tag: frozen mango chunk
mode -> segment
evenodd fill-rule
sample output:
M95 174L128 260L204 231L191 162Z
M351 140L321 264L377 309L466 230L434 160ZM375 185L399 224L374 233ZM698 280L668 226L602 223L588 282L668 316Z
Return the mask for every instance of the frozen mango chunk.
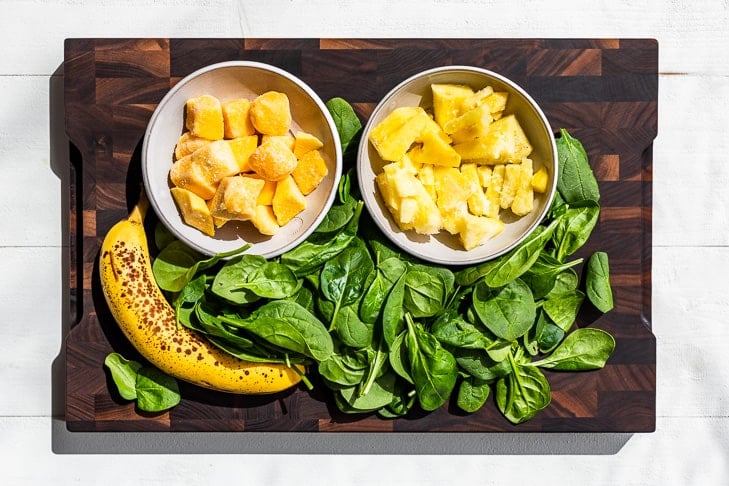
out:
M236 176L226 177L221 181L211 204L213 216L223 218L229 220L241 220L245 221L250 220L255 216L255 211L258 197L264 184L264 180L256 178L237 175Z
M222 102L221 105L224 123L224 137L230 139L248 136L255 134L255 129L250 119L249 114L251 101L245 98L237 98Z
M188 225L197 229L209 236L213 236L215 229L212 216L205 200L195 194L189 190L177 187L172 187L171 193L184 222Z
M299 131L295 135L295 142L293 150L297 158L300 159L308 152L312 150L317 150L322 148L324 144L319 138L307 132Z
M292 121L292 115L290 109L289 99L287 95L283 93L275 91L267 91L254 99L251 105L249 113L251 122L257 131L265 135L285 135L289 131Z
M277 220L279 226L283 226L298 214L306 208L306 198L296 184L292 176L287 175L277 183L275 193L272 202L272 208Z
M298 164L298 160L287 144L276 137L267 140L257 147L248 159L248 165L252 170L264 179L272 181L278 181L288 177Z
M186 103L186 117L185 126L193 135L211 140L218 140L224 138L224 122L221 101L212 95L205 94L198 97L188 99Z
M175 147L175 160L179 160L185 156L191 154L198 149L205 145L209 144L211 141L205 138L199 137L194 135L190 132L186 130L179 138Z
M252 170L250 167L248 162L251 154L255 151L258 145L258 139L257 135L250 135L231 139L228 141L238 165L240 172L244 173Z
M280 228L275 214L274 214L272 206L268 205L257 205L255 209L255 214L251 221L256 228L261 234L269 236L275 235Z
M319 150L310 150L303 155L299 160L295 168L291 174L294 180L304 195L307 195L314 191L328 174L328 168Z

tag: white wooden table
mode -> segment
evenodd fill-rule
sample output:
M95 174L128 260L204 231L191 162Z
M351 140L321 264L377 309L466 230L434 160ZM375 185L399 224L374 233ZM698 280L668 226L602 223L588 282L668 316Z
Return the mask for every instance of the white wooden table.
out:
M612 2L477 0L411 0L396 2L341 0L244 0L1 1L0 28L0 257L4 268L0 280L0 448L2 484L212 484L232 481L266 485L313 481L338 484L440 484L451 481L502 484L508 481L548 484L637 485L729 484L729 367L725 356L729 334L729 162L729 48L729 4L725 1L668 2L616 0ZM265 442L257 454L256 438L219 435L138 436L125 434L74 435L66 432L63 420L63 318L70 306L63 255L67 250L65 192L68 181L63 120L53 119L62 100L53 95L62 87L63 39L71 37L651 37L659 41L659 121L654 153L652 329L658 340L657 432L622 436L529 436L530 444L508 437L495 438L489 454L449 454L446 440L438 454L379 454L377 449L364 449L361 454L338 455L308 451L303 443L300 455L276 455Z

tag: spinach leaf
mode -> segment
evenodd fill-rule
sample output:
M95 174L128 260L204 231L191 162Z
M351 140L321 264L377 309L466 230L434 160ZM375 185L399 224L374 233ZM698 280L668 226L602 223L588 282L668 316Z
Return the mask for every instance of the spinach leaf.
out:
M337 403L341 411L348 413L359 413L367 411L375 411L387 406L393 401L394 393L396 385L396 378L395 374L390 372L379 376L372 384L368 392L364 394L359 394L357 386L348 387L341 389L338 395L342 398Z
M471 413L478 411L485 403L490 393L490 382L477 379L473 377L467 377L461 381L458 391L456 403L458 407L466 412Z
M522 280L529 285L535 299L539 299L547 295L554 287L559 274L577 265L581 264L583 260L580 258L570 262L562 263L547 252L543 251L538 258L525 274L521 276Z
M121 397L127 400L134 400L137 398L136 385L137 374L142 367L142 364L133 360L128 360L118 353L109 353L106 357L104 362L105 366L109 369L113 380Z
M597 202L600 196L598 184L589 163L587 154L581 142L569 134L563 127L560 131L561 136L556 139L556 143L559 161L558 165L559 169L557 184L558 191L567 203L573 203L578 201L591 200Z
M408 311L416 318L430 317L442 310L449 290L445 281L441 279L438 273L428 273L415 269L411 269L406 272L404 279L403 298L404 307Z
M356 139L362 128L361 122L350 104L341 98L337 97L328 100L325 104L333 119L338 132L343 155L352 143L356 143Z
M403 274L395 283L386 299L382 312L382 331L384 339L388 346L392 347L395 338L405 329L404 310L403 306L404 300L405 274Z
M530 363L529 366L549 368L556 370L575 371L593 370L603 368L615 348L615 340L609 333L595 328L579 328L567 335L562 343L548 356L538 361Z
M487 381L492 381L505 376L513 371L506 357L499 361L494 360L490 355L482 350L472 349L456 349L454 355L459 368L463 370L469 375L480 380Z
M364 378L367 368L368 361L366 357L361 356L362 352L352 350L347 348L339 349L328 358L318 363L318 371L321 376L330 383L330 387L334 384L345 387L353 387L361 382Z
M238 256L225 263L216 274L211 286L211 291L216 295L232 303L243 305L254 302L260 299L260 296L242 285L249 281L251 275L260 267L266 264L266 259L259 255L251 255Z
M536 366L524 366L519 362L519 358L509 354L509 361L513 371L496 382L495 398L497 406L504 416L512 423L519 424L531 419L540 411L547 407L551 400L551 389L549 383L544 375Z
M409 370L408 358L407 353L407 348L405 344L405 339L407 335L407 331L405 330L397 335L390 346L388 356L389 363L391 368L395 373L406 381L411 384L413 383L413 379Z
M547 299L543 303L543 308L545 312L554 323L566 332L571 328L575 321L584 299L584 295L579 289L560 293L549 294Z
M588 260L586 274L586 294L591 303L599 310L604 313L609 312L613 307L613 297L610 279L609 261L607 253L599 251L593 253Z
M473 297L473 308L481 323L497 336L508 341L512 341L524 335L533 324L536 316L536 305L529 287L521 279L517 279L497 290L493 290L482 282L477 285Z
M410 315L406 313L407 330L406 343L411 373L415 386L419 404L425 411L432 411L443 405L448 399L455 385L457 378L457 365L455 359L451 353L441 346L436 338L414 323Z
M583 201L579 206L573 207L569 207L559 219L559 224L552 235L557 249L556 256L557 261L563 262L567 256L574 254L589 238L599 219L600 207L596 202L590 201Z
M371 345L373 336L374 326L363 322L359 317L356 304L351 304L340 308L334 317L333 322L335 323L334 330L341 341L347 346L355 348L364 348Z
M375 323L379 316L387 296L397 280L403 275L406 270L405 263L395 258L390 258L380 264L375 271L375 276L362 298L359 311L360 317L364 323Z
M139 369L136 382L137 404L140 410L151 412L157 412L167 410L175 406L180 403L181 399L177 380L156 368L146 366Z
M260 297L271 299L282 299L290 297L296 293L302 285L302 281L298 279L289 268L276 262L270 261L263 264L255 268L248 276L248 280L239 284L240 288L248 290Z

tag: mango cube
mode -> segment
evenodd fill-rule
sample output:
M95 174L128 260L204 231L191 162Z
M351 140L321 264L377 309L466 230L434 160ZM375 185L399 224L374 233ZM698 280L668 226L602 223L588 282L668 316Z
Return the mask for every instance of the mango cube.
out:
M288 133L292 122L292 118L288 96L283 93L275 91L267 91L254 99L251 105L249 113L251 122L257 131L265 135L284 135Z
M255 129L250 119L249 114L251 104L250 100L243 98L238 98L225 101L221 103L221 107L224 121L224 137L230 139L248 136L255 134Z
M175 160L178 160L186 156L191 154L199 148L210 143L210 140L193 135L190 131L185 131L179 138L175 148Z
M292 176L288 175L279 181L278 181L272 203L272 208L277 220L279 226L283 226L298 214L306 208L306 200L304 195L296 184Z
M195 136L211 140L218 140L224 138L224 122L221 102L216 97L207 94L189 99L186 103L186 116L185 127Z
M301 159L308 151L321 149L324 145L322 141L315 136L307 132L299 131L295 135L295 141L293 151L297 158Z
M264 180L264 185L258 197L257 202L258 205L271 205L273 200L277 183L276 181L270 181Z
M242 136L228 140L228 144L230 145L239 168L239 172L249 172L252 170L250 167L248 162L251 154L254 152L258 145L258 137L255 135L251 135L247 136Z
M211 202L212 212L213 216L230 220L251 220L255 215L255 210L259 194L264 184L263 180L256 178L237 175L224 178L220 183L217 191Z
M257 205L255 209L255 214L251 221L254 226L261 234L271 236L276 234L280 228L276 217L273 211L272 205Z
M224 140L216 140L200 148L191 154L175 162L170 171L170 178L174 185L191 191L206 200L212 198L220 181L225 177L237 174L239 170L238 163L228 142Z
M298 164L296 157L289 146L277 136L269 139L259 145L249 157L248 162L249 167L262 178L271 181L278 181L288 177Z
M310 150L300 158L296 167L291 174L297 185L305 196L314 191L328 174L328 168L319 150Z
M199 230L208 236L213 236L215 231L213 219L205 200L195 194L189 190L177 187L172 187L171 193L185 223Z

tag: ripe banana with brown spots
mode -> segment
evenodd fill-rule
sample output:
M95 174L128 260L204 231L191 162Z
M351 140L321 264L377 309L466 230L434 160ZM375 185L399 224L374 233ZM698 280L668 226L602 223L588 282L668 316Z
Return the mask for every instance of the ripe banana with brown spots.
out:
M115 224L104 237L100 252L100 277L103 293L113 316L126 337L145 359L164 372L174 377L203 387L220 391L241 394L266 394L278 392L290 388L301 381L300 372L283 364L247 362L224 352L208 341L204 336L177 323L175 313L157 285L152 272L151 261L143 221L149 206L143 193L140 201L125 219Z

